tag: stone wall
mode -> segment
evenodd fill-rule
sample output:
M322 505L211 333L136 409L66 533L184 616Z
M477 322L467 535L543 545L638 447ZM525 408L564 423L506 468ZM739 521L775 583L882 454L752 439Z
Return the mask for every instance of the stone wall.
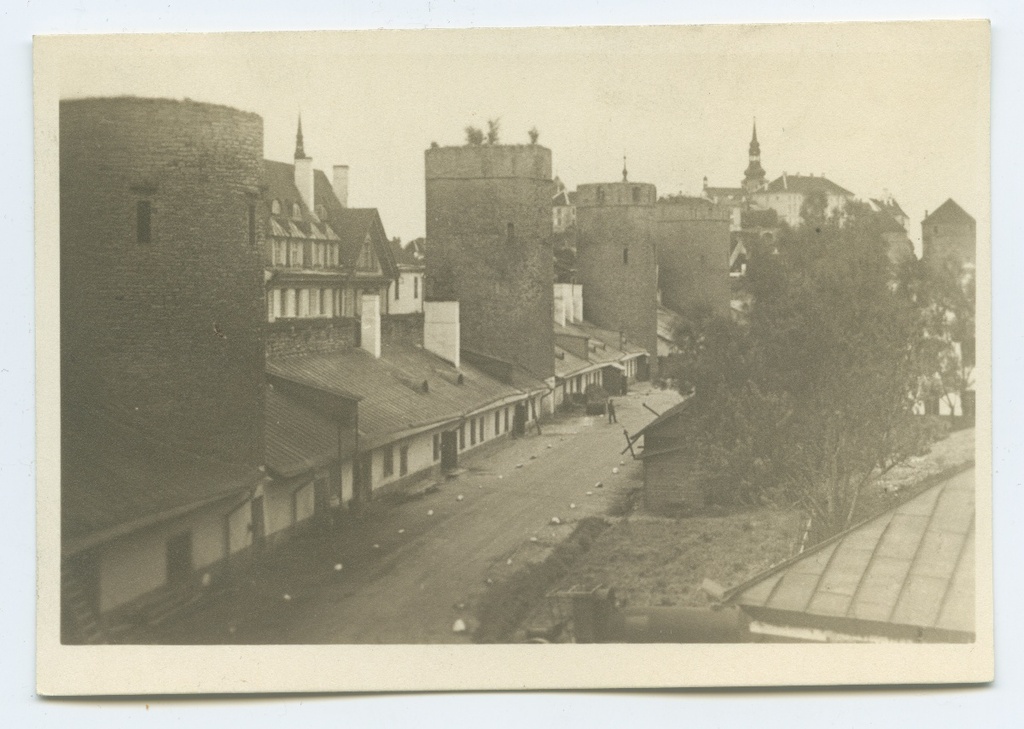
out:
M88 403L113 410L191 451L234 462L261 463L264 342L263 232L262 228L263 126L260 116L221 106L184 101L124 97L60 102L61 381L64 410Z

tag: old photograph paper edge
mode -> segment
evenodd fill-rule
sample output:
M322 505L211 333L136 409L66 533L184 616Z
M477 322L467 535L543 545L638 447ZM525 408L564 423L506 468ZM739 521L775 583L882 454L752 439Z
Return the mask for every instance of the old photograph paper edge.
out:
M37 690L45 696L294 692L370 692L451 690L916 684L979 683L993 678L991 426L978 428L976 442L977 484L976 642L968 645L757 644L743 645L461 645L131 646L63 646L59 640L60 541L59 537L60 419L59 414L58 201L57 116L62 55L72 47L102 40L98 37L39 36L34 42L37 438ZM985 224L978 244L977 377L979 423L991 424L991 225ZM987 21L929 21L922 32L969 37L985 60L985 118L977 120L986 153L984 182L990 207L989 113L990 35ZM104 36L103 42L127 45L142 42L187 50L190 35ZM393 42L408 34L447 33L449 41L459 33L516 34L524 30L362 31L358 33L388 33ZM894 23L842 23L833 31L848 34L885 33ZM238 43L264 34L225 34ZM715 26L717 32L728 34L744 26ZM785 30L796 35L808 26L794 25Z

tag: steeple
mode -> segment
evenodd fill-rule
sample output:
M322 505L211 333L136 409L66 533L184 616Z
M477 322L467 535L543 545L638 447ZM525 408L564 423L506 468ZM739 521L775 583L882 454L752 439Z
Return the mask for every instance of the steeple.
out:
M760 146L757 138L756 125L756 118L754 118L752 137L749 147L749 163L744 175L743 188L748 194L759 189L764 185L766 178L766 174L760 163Z
M623 159L623 172L622 170L623 176L623 183L628 182L628 174L626 162L626 157L624 154Z
M305 159L306 157L303 145L303 137L301 119L301 114L299 114L298 121L298 125L296 139L296 145L294 157L296 159Z

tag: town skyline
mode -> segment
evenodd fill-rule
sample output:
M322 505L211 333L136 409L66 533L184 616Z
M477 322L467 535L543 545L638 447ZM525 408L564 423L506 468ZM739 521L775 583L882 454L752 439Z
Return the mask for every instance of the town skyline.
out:
M515 48L484 31L406 32L401 53L387 53L394 32L363 31L341 34L196 35L187 40L194 53L171 52L161 38L121 39L114 46L76 38L89 59L61 78L62 98L127 95L193 99L256 112L265 119L264 157L289 162L294 153L296 121L301 113L307 152L317 168L328 172L334 164L350 165L350 204L379 208L387 235L408 241L424 234L423 152L432 144L463 145L465 125L485 127L488 119L501 119L501 144L526 144L530 127L540 130L539 143L553 150L553 171L568 185L620 180L624 154L631 180L656 184L659 194L700 195L704 176L713 187L740 184L754 117L769 181L786 173L823 175L865 199L890 192L910 216L909 236L920 254L920 220L951 196L980 221L979 237L987 237L987 192L976 117L987 100L983 58L972 56L969 42L954 34L949 41L964 44L964 54L916 41L912 24L886 27L871 35L825 26L799 28L795 43L793 26L637 28L613 37L603 29L531 29L514 32ZM741 52L721 53L730 39ZM460 50L445 54L455 40ZM120 62L131 54L130 69Z

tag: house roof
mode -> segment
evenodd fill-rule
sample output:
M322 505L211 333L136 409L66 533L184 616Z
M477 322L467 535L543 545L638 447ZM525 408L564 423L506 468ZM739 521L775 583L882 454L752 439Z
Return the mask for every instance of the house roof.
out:
M854 194L823 176L789 175L784 174L771 182L767 185L766 192L771 193L778 193L782 192L797 193L805 195L815 192L820 192L830 195L837 195L850 197Z
M975 484L973 468L923 492L901 504L842 533L726 592L725 601L742 606L750 614L815 627L829 627L846 633L919 638L937 635L948 640L974 633L974 610Z
M281 215L271 214L271 232L276 235L291 237L305 237L337 239L336 233L326 221L321 221L314 211L311 211L302 199L294 180L294 165L264 159L264 173L268 197L281 203ZM292 215L293 204L299 204L300 217L295 219Z
M339 352L267 359L267 371L318 389L349 392L360 396L359 419L360 448L369 448L389 442L410 431L458 420L488 405L527 394L523 377L510 384L491 378L474 366L464 363L460 369L419 347L387 342L382 347L382 355L378 360L362 349L354 348ZM530 380L535 389L546 389L542 382Z
M257 465L228 463L180 450L141 424L133 424L122 415L97 408L77 407L62 415L61 472L61 512L62 550L71 553L178 515L212 502L246 492L264 477Z
M557 378L566 379L592 370L599 369L601 365L578 357L570 352L556 345L554 349L555 353L555 374Z
M693 397L688 397L669 408L639 430L632 434L631 438L634 440L649 431L656 428L661 424L680 415L690 407Z
M421 258L417 257L414 247L411 243L403 247L401 243L396 239L392 239L389 243L394 259L399 266L415 268L423 268L424 264Z
M869 198L871 204L880 210L886 212L895 217L909 218L894 197L891 196L882 198Z
M617 362L622 359L650 353L645 349L620 336L619 332L604 329L584 320L563 325L554 322L554 330L556 334L562 333L577 336L582 336L595 341L590 344L590 358L592 362L605 363Z
M343 457L353 454L356 449L355 434L349 429L339 429L338 425L322 414L297 402L269 385L266 391L265 420L265 456L267 468L274 474L287 478L327 465Z
M923 224L945 223L966 224L974 225L976 220L954 201L950 197L935 210L924 218Z
M742 197L745 193L744 189L739 187L704 187L704 194L709 197Z

